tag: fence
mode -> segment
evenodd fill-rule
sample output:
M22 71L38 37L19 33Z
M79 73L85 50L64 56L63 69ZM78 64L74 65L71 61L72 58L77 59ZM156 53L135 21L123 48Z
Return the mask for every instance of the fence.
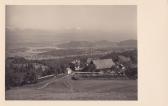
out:
M105 79L103 80L108 79L127 79L129 78L125 75L113 73L109 73L95 72L74 72L74 75L73 73L72 78L77 80L78 79Z

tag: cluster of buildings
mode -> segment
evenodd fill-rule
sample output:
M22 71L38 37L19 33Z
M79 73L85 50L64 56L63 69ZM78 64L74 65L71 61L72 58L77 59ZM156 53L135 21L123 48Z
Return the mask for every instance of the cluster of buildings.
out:
M131 61L130 58L123 56L118 56L118 60L119 61L115 62L111 59L102 59L88 58L85 64L86 64L85 67L81 67L81 61L79 60L74 60L70 63L74 64L75 70L70 69L72 68L67 68L68 75L69 74L73 73L71 72L78 73L96 73L94 72L105 73L116 74L116 73L118 74L125 75L126 66L123 65L122 62L127 62Z

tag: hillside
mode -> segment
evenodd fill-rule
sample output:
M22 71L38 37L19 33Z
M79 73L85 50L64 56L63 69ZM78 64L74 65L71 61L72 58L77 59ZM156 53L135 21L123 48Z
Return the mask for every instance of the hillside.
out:
M80 80L76 81L72 80L68 81L67 79L63 79L57 80L53 78L48 81L49 82L53 82L46 87L41 89L37 89L40 87L44 84L44 85L48 82L46 81L44 82L46 83L41 82L41 84L34 84L17 88L9 89L11 90L6 91L5 95L5 99L8 100L137 100L137 81L135 80L88 80Z
M90 47L136 47L137 45L137 40L126 40L118 42L114 42L105 40L101 40L99 41L92 42L86 41L73 41L66 43L58 44L57 46L61 48L75 48Z
M135 40L125 40L120 42L117 44L120 46L137 46L137 41Z

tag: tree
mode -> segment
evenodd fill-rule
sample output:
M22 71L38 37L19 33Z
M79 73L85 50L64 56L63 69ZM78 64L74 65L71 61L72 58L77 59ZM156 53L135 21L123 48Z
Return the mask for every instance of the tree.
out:
M38 82L37 81L37 74L32 70L28 70L30 71L26 73L24 77L24 84L28 84L27 83L29 84Z
M69 63L69 65L70 69L74 71L75 69L75 64L71 63Z
M94 61L91 61L88 67L88 71L91 72L95 72L96 71L96 67L94 63L92 62Z
M137 67L128 67L125 73L126 74L128 78L133 79L137 79Z

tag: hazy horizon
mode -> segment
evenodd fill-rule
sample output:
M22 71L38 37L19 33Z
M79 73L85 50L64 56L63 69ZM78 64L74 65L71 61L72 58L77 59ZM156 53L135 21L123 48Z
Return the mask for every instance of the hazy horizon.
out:
M131 39L137 39L137 9L135 5L49 5L41 5L43 6L37 5L6 5L6 32L7 42L41 42L46 41L50 42L55 41L71 41L75 40L86 41L96 41L100 40L119 41Z

